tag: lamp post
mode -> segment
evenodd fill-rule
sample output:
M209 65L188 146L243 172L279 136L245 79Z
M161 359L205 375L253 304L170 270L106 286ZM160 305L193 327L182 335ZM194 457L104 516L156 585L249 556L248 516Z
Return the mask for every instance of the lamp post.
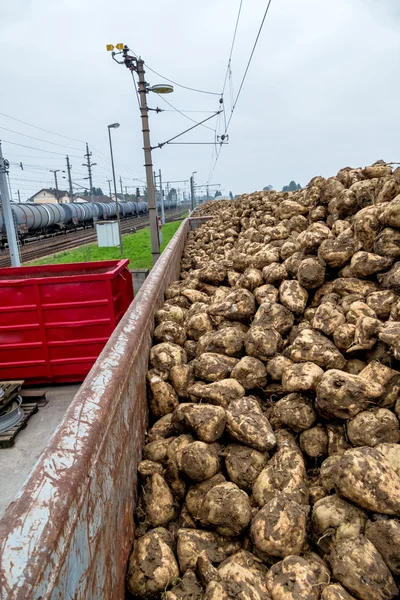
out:
M120 123L114 123L108 126L108 130L110 150L112 169L114 189L115 196L116 208L118 226L119 238L120 251L121 257L123 254L123 248L121 232L120 221L119 208L117 192L116 185L116 180L114 162L112 144L111 133L111 129L115 129L120 127Z
M151 91L158 94L165 94L173 92L173 86L166 84L161 84L150 87L145 79L144 61L140 58L129 54L130 51L127 45L120 43L115 46L119 52L114 52L114 45L107 45L107 50L112 52L112 57L117 63L125 65L132 73L137 73L139 82L138 91L140 99L140 109L142 121L143 142L148 198L148 204L152 251L153 265L160 256L160 249L158 231L157 211L154 184L149 125L148 116L147 94ZM119 61L115 58L116 54L122 54L123 60Z

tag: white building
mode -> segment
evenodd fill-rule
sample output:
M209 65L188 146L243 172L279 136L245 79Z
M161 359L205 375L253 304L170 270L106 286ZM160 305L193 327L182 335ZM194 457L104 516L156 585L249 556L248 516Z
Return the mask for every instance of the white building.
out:
M70 198L68 192L64 190L58 190L58 199L57 196L57 190L50 188L43 188L29 199L29 202L40 203L40 204L51 203L66 203L70 202Z

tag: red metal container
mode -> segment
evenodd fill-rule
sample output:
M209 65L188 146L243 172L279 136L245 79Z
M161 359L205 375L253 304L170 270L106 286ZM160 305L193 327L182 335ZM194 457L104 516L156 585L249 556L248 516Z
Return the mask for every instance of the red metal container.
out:
M133 299L132 277L128 267L129 260L109 261L36 266L0 269L0 380L14 380L23 379L32 383L57 382L76 382L83 381L118 323Z

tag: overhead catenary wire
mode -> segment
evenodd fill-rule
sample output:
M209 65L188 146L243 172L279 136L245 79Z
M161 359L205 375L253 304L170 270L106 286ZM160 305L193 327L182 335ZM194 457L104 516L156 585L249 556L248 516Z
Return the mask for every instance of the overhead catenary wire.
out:
M269 0L266 8L259 28L252 49L251 53L248 61L235 99L233 103L230 116L226 128L225 126L224 136L226 136L234 113L236 107L244 85L254 54L270 7L272 0ZM222 141L220 147L215 160L211 173L209 180L212 178L214 172L221 152L222 146Z
M194 123L212 131L214 131L214 129L195 120L188 116L178 109L168 101L161 95L157 94L160 98L170 106L171 106L173 110L180 114L185 118L190 121ZM219 111L213 111L215 115Z
M231 61L235 44L238 28L243 2L243 0L240 0L240 3L237 16L231 47L228 62L225 78L221 95L223 95L225 88L228 76L230 69Z
M169 82L172 83L177 86L194 92L206 94L220 96L221 94L217 92L213 92L205 90L195 88L181 84L163 75L152 68L145 61L145 67L150 71ZM136 54L131 48L130 50L136 58L139 58L138 54Z
M225 106L224 95L226 84L229 76L229 82L231 110L232 112L233 106L233 93L232 74L231 63L236 40L240 18L243 4L243 0L240 0L232 41L230 49L229 57L222 90L221 97L223 109L224 125L224 132L227 128L227 123ZM217 163L219 156L220 149L218 152L217 143L217 128L215 131L215 148L213 148L208 181L210 181L215 168L215 164L213 168L214 154Z
M269 0L265 11L253 46L246 68L234 102L232 107L231 114L229 118L227 127L225 131L225 136L228 129L235 109L243 88L245 80L251 64L261 33L271 4L272 0Z
M217 146L217 133L220 119L220 115L217 116L216 124L214 132L214 145L211 160L209 172L209 176L208 181L210 181L210 176L214 158L214 154L216 154L218 149Z
M149 67L149 66L146 62L145 64L147 69L166 80L175 85L184 89L195 92L200 93L211 95L220 96L220 93L203 90L194 88L180 84L173 80L168 78Z

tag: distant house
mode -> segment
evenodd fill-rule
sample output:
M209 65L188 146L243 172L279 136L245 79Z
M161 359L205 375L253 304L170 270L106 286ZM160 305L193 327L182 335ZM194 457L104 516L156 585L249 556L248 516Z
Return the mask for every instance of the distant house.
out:
M45 204L46 203L65 203L70 202L69 192L65 190L58 190L58 196L56 190L52 188L43 188L29 199L29 202Z

